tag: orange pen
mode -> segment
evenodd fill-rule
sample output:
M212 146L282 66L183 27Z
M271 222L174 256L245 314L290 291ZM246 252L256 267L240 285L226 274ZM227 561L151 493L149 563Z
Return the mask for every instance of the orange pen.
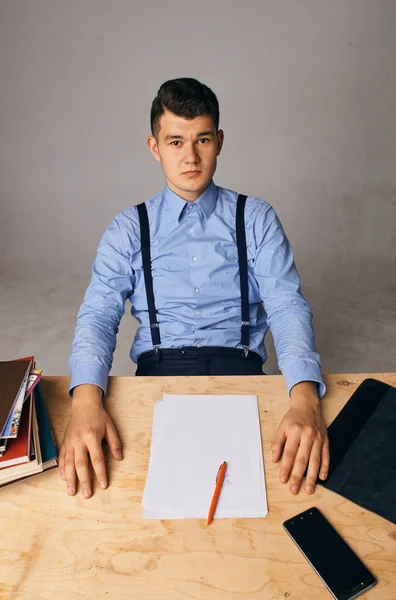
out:
M209 525L213 518L216 508L225 476L227 465L228 464L224 461L219 468L218 473L216 479L216 485L213 496L209 511L208 516L207 524Z

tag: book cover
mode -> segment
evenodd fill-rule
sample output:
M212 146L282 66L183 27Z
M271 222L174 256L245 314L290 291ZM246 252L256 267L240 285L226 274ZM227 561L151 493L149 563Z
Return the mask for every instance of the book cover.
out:
M34 356L19 358L15 360L22 361L30 360L31 362L30 370L28 374L27 381L24 380L22 385L19 391L18 396L7 422L2 432L3 439L12 438L17 437L23 405L24 403L39 381L42 375L42 369L35 369L35 365ZM0 452L4 452L1 447L1 439L0 442ZM25 391L23 395L23 390Z
M29 372L27 372L18 394L17 398L14 404L13 408L5 425L1 434L3 438L8 439L17 437L22 412L23 404L25 400L28 396L27 392L27 388L29 379Z
M40 444L43 464L55 460L57 465L57 453L48 416L44 401L41 393L40 384L35 389L34 396L38 426Z
M5 437L2 432L12 412L19 393L25 379L27 383L27 377L30 370L31 363L30 359L25 361L0 361L0 437Z
M32 408L33 401L32 396L25 402L22 412L21 421L19 430L19 434L17 438L8 440L6 450L0 460L0 470L19 464L24 463L29 461L31 440L31 430Z
M42 369L31 369L29 374L25 395L25 401L29 395L33 390L36 386L40 380L42 375Z

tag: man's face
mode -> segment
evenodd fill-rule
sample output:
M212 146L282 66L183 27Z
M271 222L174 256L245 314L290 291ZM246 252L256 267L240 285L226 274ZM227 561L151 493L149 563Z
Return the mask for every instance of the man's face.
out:
M189 120L178 116L166 110L160 120L160 130L157 139L151 135L148 139L148 144L154 158L161 163L168 187L175 193L187 201L195 201L207 188L215 172L217 163L217 157L220 153L223 141L223 130L216 131L212 117L204 115Z

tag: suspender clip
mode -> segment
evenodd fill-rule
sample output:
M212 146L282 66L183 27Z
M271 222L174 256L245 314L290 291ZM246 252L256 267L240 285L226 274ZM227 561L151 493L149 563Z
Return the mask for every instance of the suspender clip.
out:
M249 346L245 345L242 342L242 344L243 349L244 353L246 359L248 355L250 349ZM247 340L246 339L246 335L244 331L242 330L242 341L249 341L248 337L247 336ZM244 321L242 320L242 329L243 327L249 326L249 321Z

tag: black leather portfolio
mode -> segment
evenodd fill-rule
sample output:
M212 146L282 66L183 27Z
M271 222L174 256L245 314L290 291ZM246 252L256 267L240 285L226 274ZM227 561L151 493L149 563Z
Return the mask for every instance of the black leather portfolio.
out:
M362 507L375 513L396 524L396 389L380 381L373 379L366 379L360 385L328 428L330 447L330 468L328 477L324 482L318 479L317 483L337 493Z

